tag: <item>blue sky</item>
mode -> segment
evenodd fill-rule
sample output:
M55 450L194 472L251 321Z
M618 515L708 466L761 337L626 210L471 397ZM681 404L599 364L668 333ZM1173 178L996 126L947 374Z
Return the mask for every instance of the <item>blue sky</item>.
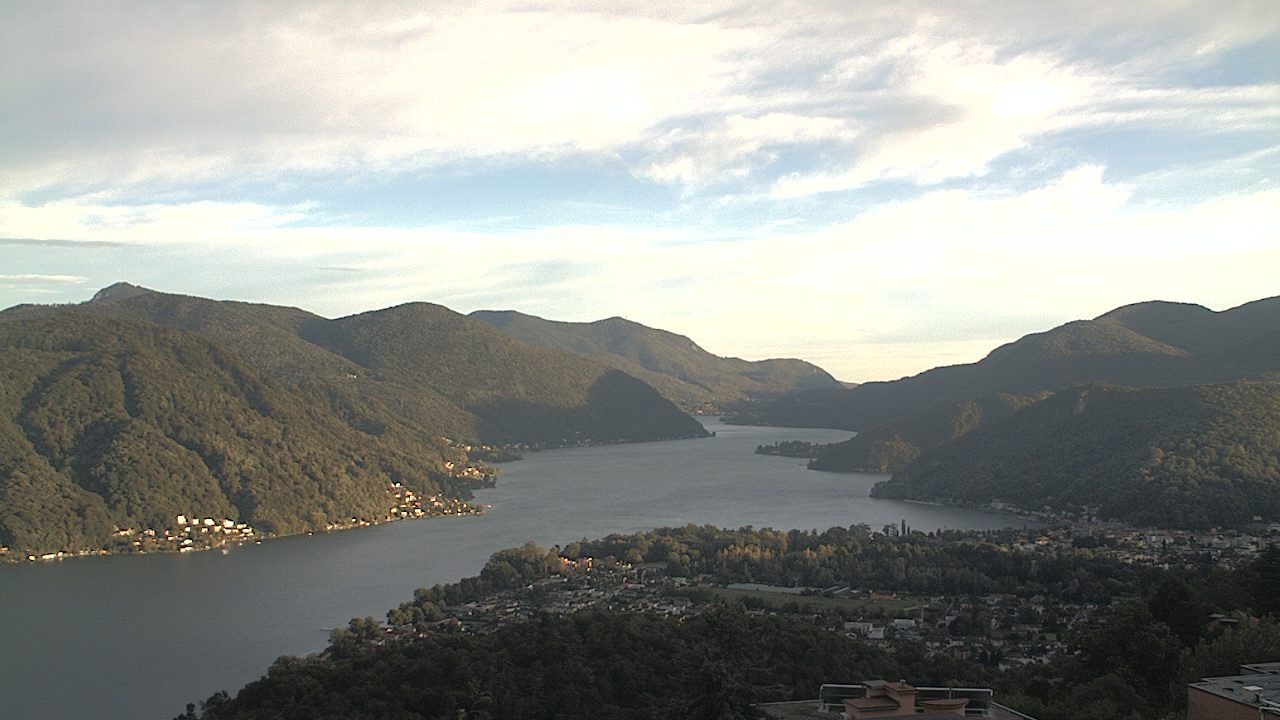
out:
M0 14L0 307L26 302L77 302L116 280L201 296L297 305L332 317L419 299L465 311L511 308L556 319L583 321L618 315L688 335L718 355L804 357L849 380L891 379L942 364L975 361L1000 342L1149 298L1195 302L1219 310L1280 291L1280 4L1273 2L986 2L615 3L107 3L7 2Z

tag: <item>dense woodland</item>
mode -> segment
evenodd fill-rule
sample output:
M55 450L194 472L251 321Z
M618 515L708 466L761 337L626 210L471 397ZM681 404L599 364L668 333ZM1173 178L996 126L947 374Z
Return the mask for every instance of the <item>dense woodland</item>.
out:
M925 455L873 491L876 496L983 503L998 499L1026 508L1081 512L1087 507L1104 516L1152 526L1200 528L1245 525L1257 519L1280 519L1280 383L1246 382L1232 384L1134 390L1104 386L1084 387L1062 392L1013 416L983 427Z
M920 454L944 445L984 424L1009 417L1020 409L1045 397L1047 393L1034 396L1017 396L1000 393L986 397L956 402L944 402L931 404L908 416L877 425L860 432L849 440L829 445L816 454L809 466L813 470L891 473L900 470L918 458Z
M18 554L108 548L116 529L172 529L177 515L240 520L266 533L294 533L357 517L373 519L387 514L389 485L396 481L421 493L466 495L467 486L447 476L445 462L466 460L464 454L373 407L318 387L289 386L264 376L226 350L195 335L73 310L0 321L0 543Z
M1256 519L1280 520L1280 425L1274 381L1280 378L1280 298L1270 298L1219 313L1194 305L1155 302L1126 306L1089 321L1077 321L1003 345L978 363L939 368L894 382L865 384L849 390L806 392L772 402L738 416L739 421L838 427L861 431L853 439L821 448L809 465L814 470L896 473L894 479L877 487L876 496L985 505L996 499L1032 510L1100 512L1103 516L1164 527L1240 526Z
M750 703L812 695L822 679L911 676L941 683L953 675L954 663L926 658L917 647L886 651L826 632L809 623L783 618L752 618L735 608L676 622L638 614L593 613L561 617L548 616L481 636L440 636L368 650L339 643L323 658L280 658L265 678L247 686L233 699L216 696L204 703L204 720L361 718L374 719L540 718L721 719L757 717Z
M433 303L413 303L332 320L293 308L211 300L155 292L122 284L108 288L80 308L86 311L143 320L198 334L223 345L266 374L285 382L336 386L346 393L377 404L431 433L486 442L555 445L576 442L615 442L703 436L703 428L641 381L592 360L515 341L489 326Z
M688 411L717 411L741 406L745 403L776 398L803 390L840 388L841 384L820 368L802 360L782 359L751 361L716 356L701 348L689 338L616 317L589 323L557 322L512 311L477 311L468 316L493 326L512 338L531 344L596 360L645 381L677 405Z
M93 301L73 306L21 306L0 312L0 541L10 557L132 548L129 538L173 528L179 515L247 523L260 535L286 534L384 518L393 504L389 492L395 482L421 496L469 497L469 484L449 469L469 460L460 446L481 442L540 446L706 436L702 426L640 380L592 360L518 343L486 325L438 306L413 304L332 321L292 308L204 300L118 285L100 292Z
M1184 713L1185 683L1208 675L1233 673L1240 663L1280 658L1280 547L1271 546L1258 560L1232 571L1207 564L1177 572L1138 568L1098 558L1086 548L1038 558L1010 550L999 534L953 533L891 537L856 527L814 532L689 527L577 542L559 551L528 546L495 553L480 575L458 584L418 590L414 600L388 613L390 623L403 625L441 617L441 609L544 578L561 566L558 557L592 556L603 562L661 562L675 576L710 573L717 579L806 582L826 578L863 587L960 595L1002 592L1045 594L1054 602L1116 600L1099 622L1063 629L1070 651L1048 665L1000 671L979 662L927 655L922 644L904 641L879 649L816 627L807 608L794 617L751 617L733 605L678 621L645 615L589 613L564 617L547 616L474 637L441 630L423 639L394 641L380 646L359 642L360 635L376 629L374 621L353 620L321 657L280 659L266 676L231 698L219 693L203 704L205 719L228 718L684 717L751 718L753 702L812 698L820 683L901 676L922 684L991 686L1002 701L1042 720L1170 720ZM1209 622L1213 612L1230 613L1241 621L1225 630ZM966 576L948 575L963 566Z

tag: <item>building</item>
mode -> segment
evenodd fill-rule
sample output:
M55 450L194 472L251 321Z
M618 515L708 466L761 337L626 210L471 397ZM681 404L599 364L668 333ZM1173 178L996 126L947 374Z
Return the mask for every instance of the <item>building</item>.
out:
M888 682L881 680L871 680L855 685L824 684L819 688L819 700L762 704L757 706L770 717L788 720L814 719L827 720L849 720L931 717L963 717L988 720L1036 720L1031 717L994 702L990 688L966 688L914 686L904 681Z
M916 688L904 682L866 681L864 697L846 698L843 702L844 714L852 720L861 720L865 718L905 718L919 715L932 716L965 716L969 699L962 697L918 697L919 693Z
M1205 678L1188 686L1188 720L1264 720L1268 718L1280 719L1280 662L1241 665L1241 675Z

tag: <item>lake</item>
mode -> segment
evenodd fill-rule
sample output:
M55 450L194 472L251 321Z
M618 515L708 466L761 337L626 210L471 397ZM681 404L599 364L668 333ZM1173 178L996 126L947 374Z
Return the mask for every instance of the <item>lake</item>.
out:
M531 541L545 545L687 523L814 530L863 523L877 529L904 520L914 529L987 529L1028 524L1013 515L869 498L869 489L886 475L809 473L801 460L753 455L755 446L789 439L828 442L846 439L850 433L830 430L730 426L704 419L716 438L533 452L524 461L503 465L497 487L477 492L477 501L492 506L485 515L406 521L349 531L285 538L233 548L228 552L81 558L52 563L0 565L0 718L167 720L221 688L232 693L262 674L277 656L322 650L331 629L368 614L383 619L387 610L412 597L413 589L476 574L493 551Z

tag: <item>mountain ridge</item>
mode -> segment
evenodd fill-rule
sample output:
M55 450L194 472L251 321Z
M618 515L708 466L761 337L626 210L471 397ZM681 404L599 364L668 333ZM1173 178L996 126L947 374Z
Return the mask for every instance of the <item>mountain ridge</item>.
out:
M617 316L584 323L556 321L512 310L496 311L480 310L468 315L492 326L518 340L543 347L572 353L601 362L646 381L670 400L687 411L717 412L734 405L759 401L814 387L838 388L840 384L821 368L801 360L788 358L753 361L713 355L686 336L648 326Z
M179 531L178 515L244 522L267 534L289 534L343 523L353 518L378 521L390 512L393 482L425 495L468 496L467 484L450 478L449 465L466 461L465 454L390 417L376 427L357 428L344 413L307 389L272 380L223 347L197 335L133 319L114 318L72 307L59 312L0 316L0 528L0 543L23 555L94 550L116 545L147 532Z
M105 314L142 319L202 335L227 346L255 366L278 379L297 384L324 386L328 392L374 405L450 437L491 442L542 445L697 437L706 434L700 425L649 392L642 382L606 376L609 367L513 341L487 326L435 303L416 302L330 319L293 307L215 300L153 291L126 284L112 285L82 307ZM609 402L632 404L634 420L602 409ZM413 342L413 356L394 352L395 347ZM592 395L591 388L602 379L601 390Z
M807 425L861 430L905 417L935 402L961 402L999 393L1027 395L1064 389L1079 384L1101 383L1140 387L1230 382L1243 379L1280 380L1280 299L1273 296L1221 311L1212 311L1197 305L1159 301L1127 305L1089 320L1077 320L1003 344L975 363L939 367L900 380L864 383L853 389L836 391L811 391L769 403L737 418L741 422L795 426ZM1143 329L1160 335L1169 342L1143 334Z

